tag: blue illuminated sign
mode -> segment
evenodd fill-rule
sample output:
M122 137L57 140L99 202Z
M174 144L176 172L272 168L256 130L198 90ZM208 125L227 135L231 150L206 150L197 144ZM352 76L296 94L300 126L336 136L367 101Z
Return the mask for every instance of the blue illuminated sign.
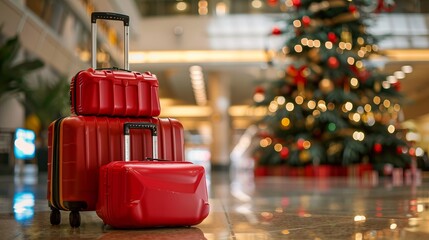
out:
M29 192L24 192L20 193L17 193L14 197L13 209L15 218L18 222L24 222L32 219L34 215L35 197L33 193Z
M15 158L20 159L31 159L35 157L35 148L36 150L35 143L36 136L34 132L34 131L28 129L18 128L17 128L15 132L14 146L14 150Z

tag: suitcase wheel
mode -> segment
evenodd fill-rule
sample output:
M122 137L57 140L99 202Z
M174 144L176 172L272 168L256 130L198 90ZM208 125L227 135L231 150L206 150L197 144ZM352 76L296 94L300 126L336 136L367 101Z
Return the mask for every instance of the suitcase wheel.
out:
M59 225L61 221L61 214L59 210L57 209L51 208L50 219L51 226L52 225Z
M69 220L70 226L74 228L78 228L80 226L81 222L80 214L79 211L71 211L69 215Z

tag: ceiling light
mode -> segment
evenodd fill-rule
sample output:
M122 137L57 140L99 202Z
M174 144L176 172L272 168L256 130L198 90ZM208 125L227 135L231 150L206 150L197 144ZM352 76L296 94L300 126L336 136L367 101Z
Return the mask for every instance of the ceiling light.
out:
M408 65L404 65L404 67L403 65L401 69L404 73L408 73L407 74L412 72L413 70L412 66Z
M261 8L262 6L262 1L258 0L253 0L251 3L252 7L255 8Z
M218 2L216 5L216 15L221 16L222 16L226 15L227 11L227 7L226 3L222 2Z
M397 79L395 76L391 75L389 76L387 76L386 79L389 83L393 84L399 81Z
M179 11L183 11L187 9L187 3L185 2L178 2L176 5L176 9Z
M207 104L207 99L205 87L204 77L202 71L202 67L197 65L194 65L189 68L191 80L191 82L194 94L195 99L198 105L203 106Z
M394 75L397 79L401 79L405 78L405 73L402 71L396 71L395 70Z

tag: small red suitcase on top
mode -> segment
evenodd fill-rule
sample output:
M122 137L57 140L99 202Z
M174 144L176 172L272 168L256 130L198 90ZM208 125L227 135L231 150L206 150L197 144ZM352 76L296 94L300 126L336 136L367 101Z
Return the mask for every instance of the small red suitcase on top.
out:
M81 115L115 116L124 117L133 117L156 116L160 115L160 107L158 89L158 81L157 77L149 72L142 73L133 71L129 71L128 56L129 32L129 16L113 13L95 12L91 14L92 28L92 68L80 71L72 78L70 88L71 110L72 114ZM96 69L96 53L97 19L119 20L124 22L124 70L116 68L104 69Z
M157 125L157 143L152 144L152 137L149 131L137 131L131 135L132 141L130 154L132 158L141 159L152 156L153 147L157 149L158 156L163 159L175 161L184 161L184 142L183 127L178 120L167 118L116 118L89 116L72 116L59 119L53 122L48 129L48 181L47 198L52 209L51 218L51 224L56 225L60 223L60 210L70 211L70 225L77 228L80 224L80 218L79 211L94 211L96 207L98 188L99 170L101 166L123 158L124 153L123 126L125 122L139 121L150 122Z
M118 228L135 228L169 226L189 226L201 223L209 215L209 206L204 167L187 162L155 161L131 161L128 153L130 128L148 128L156 132L156 125L149 123L128 123L124 126L125 144L125 161L112 162L100 168L99 181L99 195L96 212L105 224Z

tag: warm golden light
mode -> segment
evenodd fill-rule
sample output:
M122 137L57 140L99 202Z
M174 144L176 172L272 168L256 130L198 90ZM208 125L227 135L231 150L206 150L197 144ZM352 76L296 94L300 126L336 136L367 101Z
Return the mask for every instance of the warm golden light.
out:
M285 105L287 106L285 106L287 111L293 111L294 109L294 104L290 102Z
M321 44L320 40L314 40L314 47L318 48L322 45Z
M344 107L346 111L351 111L353 108L353 104L350 102L346 102L344 106Z
M320 116L321 112L320 111L316 109L316 111L315 109L312 114L315 118L316 117Z
M187 3L185 2L178 2L176 5L176 9L179 11L183 11L187 9Z
M306 44L307 46L308 40L307 38L306 38L302 38L301 40L301 44L305 46Z
M193 63L197 62L201 63L206 62L266 62L266 53L262 50L191 50L189 51L134 51L130 52L129 56L129 60L130 64L151 63Z
M295 45L294 48L294 50L298 53L302 52L303 49L301 45Z
M316 106L316 102L312 100L310 100L307 104L308 108L310 109L314 109Z
M306 139L303 143L304 150L305 149L309 149L311 146L311 142L307 140Z
M265 99L265 95L262 93L255 93L253 97L253 100L258 103L263 102Z
M352 44L350 43L345 43L345 49L347 50L351 50L352 48Z
M290 119L286 117L282 119L281 122L282 126L287 127L290 125Z
M263 3L259 0L253 0L251 3L251 4L253 8L257 8L257 9L262 7L263 5Z
M278 103L274 101L271 101L270 105L268 106L268 110L273 113L277 111L278 109Z
M304 99L302 96L298 96L295 98L295 102L299 105L301 105L303 103Z
M401 110L401 106L398 104L394 104L394 111L399 112Z
M350 79L350 84L353 88L357 88L359 86L359 82L358 79L353 77L353 78Z
M265 148L265 147L269 146L269 142L268 142L267 138L263 138L265 139L261 139L260 142L260 146Z
M320 111L325 112L327 109L326 103L322 100L321 99L318 103L318 107Z
M372 108L370 104L365 104L364 109L366 112L371 112Z
M376 96L373 98L373 102L378 105L379 103L380 105L381 100L382 99L378 96Z
M391 102L387 99L386 98L383 102L383 105L385 108L389 108L391 104Z
M301 21L299 20L294 20L293 22L293 26L297 28L301 27Z
M281 96L277 96L279 97L276 97L276 100L279 105L281 105L285 104L286 100L285 97Z
M365 134L363 132L359 131L355 131L353 134L353 139L357 141L363 141L365 137ZM355 218L356 220L356 217Z
M356 61L356 64L355 64L357 68L362 68L363 66L363 62L361 61Z
M396 130L394 125L389 125L387 129L389 133L393 134L395 131Z

